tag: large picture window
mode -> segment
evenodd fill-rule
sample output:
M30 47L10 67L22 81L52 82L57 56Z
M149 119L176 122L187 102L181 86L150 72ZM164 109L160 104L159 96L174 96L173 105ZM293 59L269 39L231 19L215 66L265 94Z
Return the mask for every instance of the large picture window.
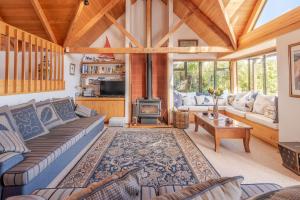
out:
M195 92L206 93L209 88L217 88L217 87L230 91L230 78L229 61L202 61L200 62L174 62L174 89L181 92Z
M243 92L253 90L259 92L263 94L272 95L277 95L278 86L277 81L277 58L275 54L271 54L269 55L265 55L261 56L237 61L237 82L238 92Z

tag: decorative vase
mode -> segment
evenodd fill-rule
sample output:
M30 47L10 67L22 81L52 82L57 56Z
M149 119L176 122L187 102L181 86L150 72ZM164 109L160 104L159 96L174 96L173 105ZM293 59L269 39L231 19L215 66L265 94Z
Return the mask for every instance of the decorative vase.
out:
M214 119L218 119L219 115L218 110L218 98L217 98L215 103L213 107L213 115Z

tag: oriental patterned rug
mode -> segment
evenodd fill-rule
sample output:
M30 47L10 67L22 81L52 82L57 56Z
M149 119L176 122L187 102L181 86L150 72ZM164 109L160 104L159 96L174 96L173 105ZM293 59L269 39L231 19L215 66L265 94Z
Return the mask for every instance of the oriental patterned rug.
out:
M183 130L170 128L154 129L140 129L118 128L108 128L99 138L70 172L62 181L58 187L84 187L93 182L101 180L122 169L128 169L141 168L138 173L142 185L157 187L165 185L188 185L206 181L210 179L220 177L218 173L209 162L189 137Z

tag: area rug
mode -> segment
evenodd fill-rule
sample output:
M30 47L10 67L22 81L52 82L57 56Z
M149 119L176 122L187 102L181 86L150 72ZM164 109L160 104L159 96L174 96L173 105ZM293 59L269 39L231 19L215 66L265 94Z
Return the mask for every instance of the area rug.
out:
M114 173L124 169L132 169L139 168L139 175L142 185L157 187L165 185L188 185L206 181L207 180L220 177L218 173L209 162L188 136L183 130L170 128L150 129L108 128L99 138L70 172L62 181L59 185L58 188L69 187L84 187L93 182L99 181L109 176Z

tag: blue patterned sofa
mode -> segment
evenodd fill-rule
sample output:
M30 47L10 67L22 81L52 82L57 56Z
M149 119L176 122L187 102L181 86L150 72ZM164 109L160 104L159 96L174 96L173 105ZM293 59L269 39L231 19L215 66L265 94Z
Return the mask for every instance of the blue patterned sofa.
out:
M21 199L26 200L35 200L39 199L48 200L60 200L65 199L71 195L72 194L77 192L81 190L83 188L63 188L59 189L55 188L45 188L47 189L42 189L34 191L32 195L25 197L25 196ZM241 185L242 193L241 200L245 200L257 195L261 194L280 189L282 187L280 186L275 184L267 183L260 183L258 184L243 184ZM158 196L174 192L181 190L185 186L164 186L160 187L157 192L153 187L145 186L141 186L140 192L138 196L131 200L150 200L155 197Z
M22 154L18 153L6 153L0 154L0 172L1 178L0 191L2 195L1 199L5 199L6 197L25 194L31 194L35 189L47 187L66 166L94 139L100 136L100 134L104 128L104 117L99 115L85 118L79 118L73 121L59 125L53 128L49 129L49 133L34 138L29 140L25 141L26 145L32 152Z

